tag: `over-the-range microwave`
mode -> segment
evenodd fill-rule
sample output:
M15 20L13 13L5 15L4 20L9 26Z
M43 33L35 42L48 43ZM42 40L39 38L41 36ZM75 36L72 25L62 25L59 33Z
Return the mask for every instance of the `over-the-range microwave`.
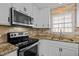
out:
M13 7L11 7L10 10L10 21L11 25L15 25L28 26L33 26L33 18L29 16L24 12L17 9Z

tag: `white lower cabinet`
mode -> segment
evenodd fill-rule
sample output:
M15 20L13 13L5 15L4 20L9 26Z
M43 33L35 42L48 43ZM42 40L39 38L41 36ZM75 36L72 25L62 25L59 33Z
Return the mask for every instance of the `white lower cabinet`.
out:
M40 40L39 49L39 56L49 56L53 55L54 56L58 56L59 55L59 51L58 47L55 46L50 44L49 42L51 41L45 40ZM52 46L53 46L53 47L52 48Z
M39 50L39 56L44 56L48 55L48 48L47 44L48 46L47 42L41 41L40 39L40 43L38 48ZM44 42L44 43L43 44L43 42Z
M40 40L39 49L39 56L78 56L78 49L79 45L74 43L70 43L57 41L49 40Z
M48 49L47 52L48 50L47 56L56 56L60 55L59 50L59 48L54 46L52 48L51 45L49 45Z
M61 55L62 56L77 56L78 54L77 55L76 50L66 48L62 48Z

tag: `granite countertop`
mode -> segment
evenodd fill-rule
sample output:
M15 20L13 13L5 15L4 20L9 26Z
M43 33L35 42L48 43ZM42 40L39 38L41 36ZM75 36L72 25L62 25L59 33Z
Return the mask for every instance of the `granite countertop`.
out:
M42 37L44 38L38 37L32 37L30 38L41 40L45 39L46 40L50 40L57 41L70 43L74 43L79 44L79 41L71 41L67 39L60 40L58 39L52 39L48 38L44 37L46 38Z
M79 44L79 35L75 36L75 35L68 36L70 35L65 35L61 36L61 37L60 39L60 35L52 34L38 34L40 35L35 35L30 37L30 38L42 40L41 39L51 40L55 41L66 42ZM4 43L0 43L0 56L2 56L7 54L11 52L16 50L17 49L16 46L13 45L7 42L2 42Z
M56 35L48 34L49 35L45 34L41 34L43 35L37 35L30 37L34 39L40 39L38 40L42 39L51 40L64 42L74 43L79 44L79 36L71 35L67 35L61 36L61 37L60 39L60 35Z
M0 43L0 56L6 55L7 54L11 52L16 50L16 46L13 45L7 42L3 43Z

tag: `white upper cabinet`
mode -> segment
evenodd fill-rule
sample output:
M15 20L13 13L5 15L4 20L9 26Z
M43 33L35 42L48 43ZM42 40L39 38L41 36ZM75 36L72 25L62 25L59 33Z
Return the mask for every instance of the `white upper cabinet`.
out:
M19 10L22 11L27 14L27 15L32 17L33 19L32 14L33 16L32 11L32 4L31 3L27 4L29 3L1 3L0 6L0 25L10 25L10 21L9 23L10 17L10 8L13 7L14 7Z
M25 12L28 16L32 16L32 4L30 3L15 3L11 4L14 5L12 6L20 10L21 11Z
M26 12L29 16L33 17L33 7L32 3L28 3L30 4L25 4L26 8Z
M39 22L38 25L42 28L48 28L49 27L49 23L50 13L50 9L48 8L43 8L45 9L41 9L40 12ZM39 14L38 13L38 15L39 15Z
M0 5L0 25L10 25L9 21L10 17L10 7L14 7L19 10L24 12L25 13L29 16L30 16L34 19L33 23L36 28L48 28L49 26L48 27L49 23L50 13L50 8L41 8L41 9L31 3L3 3L1 4Z
M77 13L76 11L77 15L76 18L77 16L76 21L76 27L79 27L79 3L77 3Z
M19 10L22 11L23 11L24 4L17 3L13 3L12 6L13 7L14 7Z
M33 11L34 14L34 17L35 17L34 24L36 28L49 28L50 9L49 8L42 8L41 10L40 8L36 8L36 10ZM36 12L34 13L34 12ZM36 14L35 14L36 13Z
M10 23L8 21L10 14L10 10L11 4L7 3L0 3L0 25L10 25Z

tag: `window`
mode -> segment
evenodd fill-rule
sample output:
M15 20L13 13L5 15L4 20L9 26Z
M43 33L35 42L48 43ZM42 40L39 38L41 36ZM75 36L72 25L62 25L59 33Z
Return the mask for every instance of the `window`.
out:
M66 13L64 14L59 15L55 16L52 16L52 20L53 20L52 25L53 29L52 27L53 32L61 32L59 31L66 32L72 32L72 13Z

